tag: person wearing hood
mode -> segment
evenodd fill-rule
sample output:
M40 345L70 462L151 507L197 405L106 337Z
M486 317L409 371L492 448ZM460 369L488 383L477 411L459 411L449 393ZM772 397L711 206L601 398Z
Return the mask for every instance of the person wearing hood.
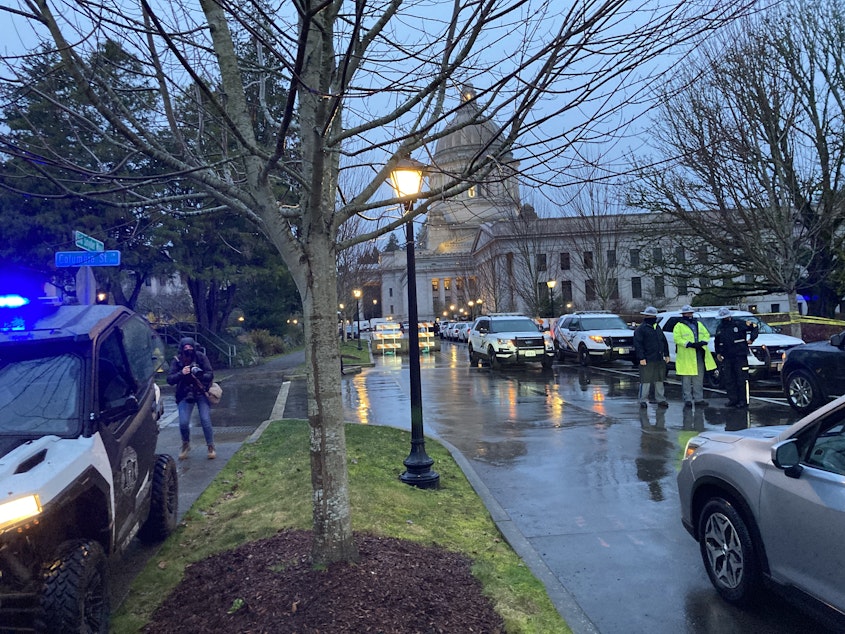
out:
M682 380L682 393L685 407L689 408L694 404L701 407L707 406L707 402L703 398L703 381L705 372L715 370L717 366L715 360L707 346L710 338L709 330L693 316L694 310L690 305L686 305L681 308L681 318L673 328L673 338L676 345L676 357L675 372Z
M720 322L715 333L715 348L717 355L717 360L722 364L723 382L728 398L727 407L748 408L748 366L749 344L755 340L760 330L756 322L733 318L730 308L723 307L717 312Z
M216 458L210 412L210 402L206 394L213 381L214 376L212 366L206 355L196 348L196 343L191 337L185 337L179 341L178 355L172 360L167 377L167 383L176 387L175 393L182 444L179 459L184 461L190 453L190 420L196 404L207 448L208 459Z
M640 385L638 399L641 408L646 408L650 389L653 384L658 407L669 407L665 395L664 379L669 358L669 350L666 338L656 322L658 312L655 307L649 306L642 311L643 321L636 329L633 336L634 347L639 364L640 378Z

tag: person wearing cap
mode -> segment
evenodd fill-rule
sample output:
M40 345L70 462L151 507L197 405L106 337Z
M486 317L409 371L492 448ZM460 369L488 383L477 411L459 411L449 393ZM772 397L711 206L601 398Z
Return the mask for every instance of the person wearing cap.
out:
M658 407L669 407L665 395L664 379L666 372L666 365L669 360L669 350L666 338L656 322L658 311L654 306L649 306L641 312L644 321L636 328L633 337L634 347L639 364L640 382L638 400L641 408L646 408L649 391L653 384L655 397L658 402Z
M689 305L684 305L681 309L681 318L673 328L673 338L676 345L676 353L675 372L682 380L682 394L684 402L684 407L701 406L706 406L707 402L703 398L703 381L705 372L715 370L717 366L716 362L707 346L710 338L709 332L705 326L694 317L694 309Z
M190 422L194 407L196 405L207 447L208 460L216 457L210 411L210 402L206 394L213 381L214 373L210 362L205 354L196 349L196 343L191 337L184 337L179 342L179 354L172 359L167 378L167 384L176 386L175 395L179 419L179 424L182 443L179 459L184 461L190 453Z
M715 336L715 347L717 359L721 364L722 376L722 383L726 390L728 398L726 406L740 408L748 407L747 391L748 379L748 364L749 344L755 340L759 331L759 327L755 322L734 318L730 310L726 307L721 307L717 315L720 320Z

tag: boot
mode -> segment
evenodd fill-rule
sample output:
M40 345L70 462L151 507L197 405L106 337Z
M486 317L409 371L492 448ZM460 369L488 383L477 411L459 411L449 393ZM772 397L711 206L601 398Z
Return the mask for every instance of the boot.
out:
M189 454L190 450L190 442L183 442L181 450L179 456L179 460L183 460L187 458Z
M215 449L213 444L209 444L211 445L208 445L208 459L211 460L215 459L217 456Z

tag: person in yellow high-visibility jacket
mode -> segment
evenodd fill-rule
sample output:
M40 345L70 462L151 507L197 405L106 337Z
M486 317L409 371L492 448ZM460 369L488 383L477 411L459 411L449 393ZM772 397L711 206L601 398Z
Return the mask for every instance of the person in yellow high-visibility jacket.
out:
M681 310L682 317L673 328L673 337L676 347L675 374L682 378L682 394L684 402L684 407L691 407L695 404L702 407L708 405L703 396L703 381L705 372L716 369L716 362L707 346L710 338L710 334L706 327L693 316L694 310L690 305L684 305Z

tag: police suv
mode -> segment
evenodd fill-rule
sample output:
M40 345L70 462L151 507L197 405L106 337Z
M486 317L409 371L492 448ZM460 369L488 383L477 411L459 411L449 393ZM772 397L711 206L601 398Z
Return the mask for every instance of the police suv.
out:
M178 498L177 469L172 456L155 454L162 401L153 377L165 359L163 343L145 320L124 307L101 305L43 305L22 295L0 296L0 537L0 627L51 632L109 632L108 560L124 551L136 535L144 541L161 541L176 528Z
M469 361L471 366L477 367L483 359L494 369L499 369L503 365L521 365L527 363L540 363L545 370L551 368L554 357L554 347L550 336L546 333L541 332L537 324L530 318L520 314L503 313L486 315L477 318L470 328L467 337Z

